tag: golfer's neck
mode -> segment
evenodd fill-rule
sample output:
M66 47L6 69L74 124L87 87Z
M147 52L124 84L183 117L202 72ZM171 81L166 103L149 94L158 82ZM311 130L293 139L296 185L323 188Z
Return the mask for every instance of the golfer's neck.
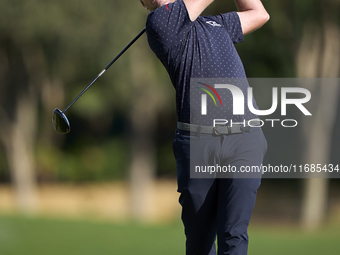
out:
M159 6L161 6L171 3L175 2L177 0L159 0Z

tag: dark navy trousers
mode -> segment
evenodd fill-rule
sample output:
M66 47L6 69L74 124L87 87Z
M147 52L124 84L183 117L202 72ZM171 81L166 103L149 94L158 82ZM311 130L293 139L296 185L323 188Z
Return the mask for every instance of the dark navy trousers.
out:
M247 255L248 241L247 230L256 198L257 191L261 182L261 177L243 178L225 178L221 177L209 178L190 178L190 144L198 147L202 154L197 156L208 165L214 164L235 166L239 170L243 165L260 166L267 149L267 143L260 127L253 127L250 131L239 134L226 135L192 134L186 131L177 130L173 145L177 168L178 188L180 195L179 201L182 207L182 220L184 225L186 238L186 255L216 255L215 241L217 236L218 254Z

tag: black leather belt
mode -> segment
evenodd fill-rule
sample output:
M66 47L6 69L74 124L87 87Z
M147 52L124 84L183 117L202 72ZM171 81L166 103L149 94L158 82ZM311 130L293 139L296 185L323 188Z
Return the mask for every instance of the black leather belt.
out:
M244 121L245 125L239 124L233 124L232 126L220 125L216 125L215 127L211 126L203 126L192 124L181 122L177 122L177 128L184 131L187 131L205 134L225 135L242 133L245 132L249 132L251 127L256 127L261 125L261 123L259 119L253 119L249 121ZM248 123L251 121L251 125L250 127Z

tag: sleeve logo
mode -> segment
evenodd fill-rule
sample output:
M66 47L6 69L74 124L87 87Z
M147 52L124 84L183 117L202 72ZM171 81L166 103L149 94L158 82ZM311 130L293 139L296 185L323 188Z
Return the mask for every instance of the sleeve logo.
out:
M214 27L220 27L223 26L219 24L214 21L206 21L206 23Z

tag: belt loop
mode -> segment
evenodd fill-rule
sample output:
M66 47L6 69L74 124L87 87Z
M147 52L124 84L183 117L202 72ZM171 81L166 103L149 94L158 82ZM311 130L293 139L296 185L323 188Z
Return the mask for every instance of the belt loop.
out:
M198 128L197 132L198 138L199 140L201 137L201 125L199 125Z
M241 133L244 134L245 130L245 125L246 127L245 120L244 118L243 120L243 125L240 124Z
M228 134L228 135L232 134L232 130L231 126L227 126Z

